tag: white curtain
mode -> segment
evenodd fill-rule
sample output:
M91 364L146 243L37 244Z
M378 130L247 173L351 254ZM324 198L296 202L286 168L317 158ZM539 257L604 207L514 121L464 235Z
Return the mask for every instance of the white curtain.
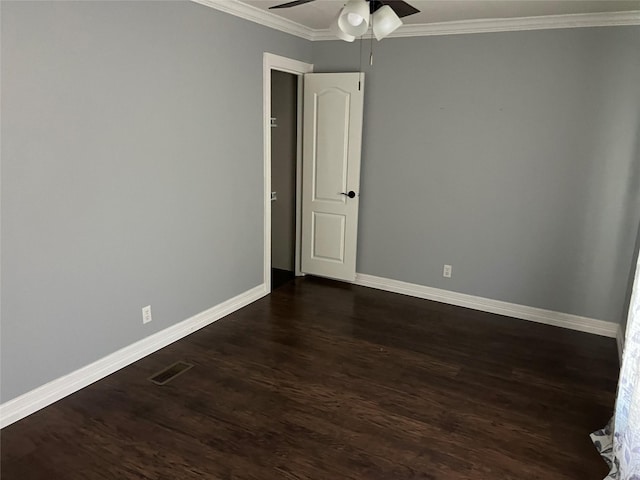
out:
M627 321L623 356L614 416L608 425L602 430L595 432L591 435L593 442L612 469L605 480L640 480L640 257L636 269L633 290Z

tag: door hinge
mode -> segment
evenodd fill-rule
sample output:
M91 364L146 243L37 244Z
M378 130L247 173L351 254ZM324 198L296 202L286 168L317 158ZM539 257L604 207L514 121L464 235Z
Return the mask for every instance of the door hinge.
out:
M358 84L358 89L360 92L361 88L361 81L359 81Z

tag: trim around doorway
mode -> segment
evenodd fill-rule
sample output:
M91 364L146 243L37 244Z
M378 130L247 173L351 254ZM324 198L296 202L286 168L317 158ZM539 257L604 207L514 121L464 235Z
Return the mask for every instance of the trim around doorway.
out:
M301 201L299 192L301 188L302 152L302 98L303 74L313 73L313 65L303 62L265 52L263 56L263 126L264 190L263 194L264 204L264 261L263 280L267 292L271 292L271 202L270 198L271 190L271 128L270 124L271 112L271 71L276 70L298 75L298 113L296 171L297 178L296 183L296 256L295 265L296 275L300 274L300 223Z

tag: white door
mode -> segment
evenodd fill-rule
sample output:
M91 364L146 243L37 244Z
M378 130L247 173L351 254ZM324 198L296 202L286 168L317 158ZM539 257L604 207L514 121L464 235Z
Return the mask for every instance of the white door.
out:
M361 154L364 78L364 73L328 73L324 74L306 74L304 78L302 217L301 254L301 269L304 273L350 281L355 280L355 274Z

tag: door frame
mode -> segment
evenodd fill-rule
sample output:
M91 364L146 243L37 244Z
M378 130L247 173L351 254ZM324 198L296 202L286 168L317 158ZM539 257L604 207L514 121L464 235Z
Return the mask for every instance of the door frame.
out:
M263 56L263 154L264 190L263 194L264 206L264 258L263 281L267 292L271 292L271 235L272 231L271 218L271 71L275 70L293 74L298 77L297 100L296 191L296 223L295 246L295 276L301 276L300 265L301 217L302 159L302 111L304 74L313 72L313 65L293 59L265 52Z

